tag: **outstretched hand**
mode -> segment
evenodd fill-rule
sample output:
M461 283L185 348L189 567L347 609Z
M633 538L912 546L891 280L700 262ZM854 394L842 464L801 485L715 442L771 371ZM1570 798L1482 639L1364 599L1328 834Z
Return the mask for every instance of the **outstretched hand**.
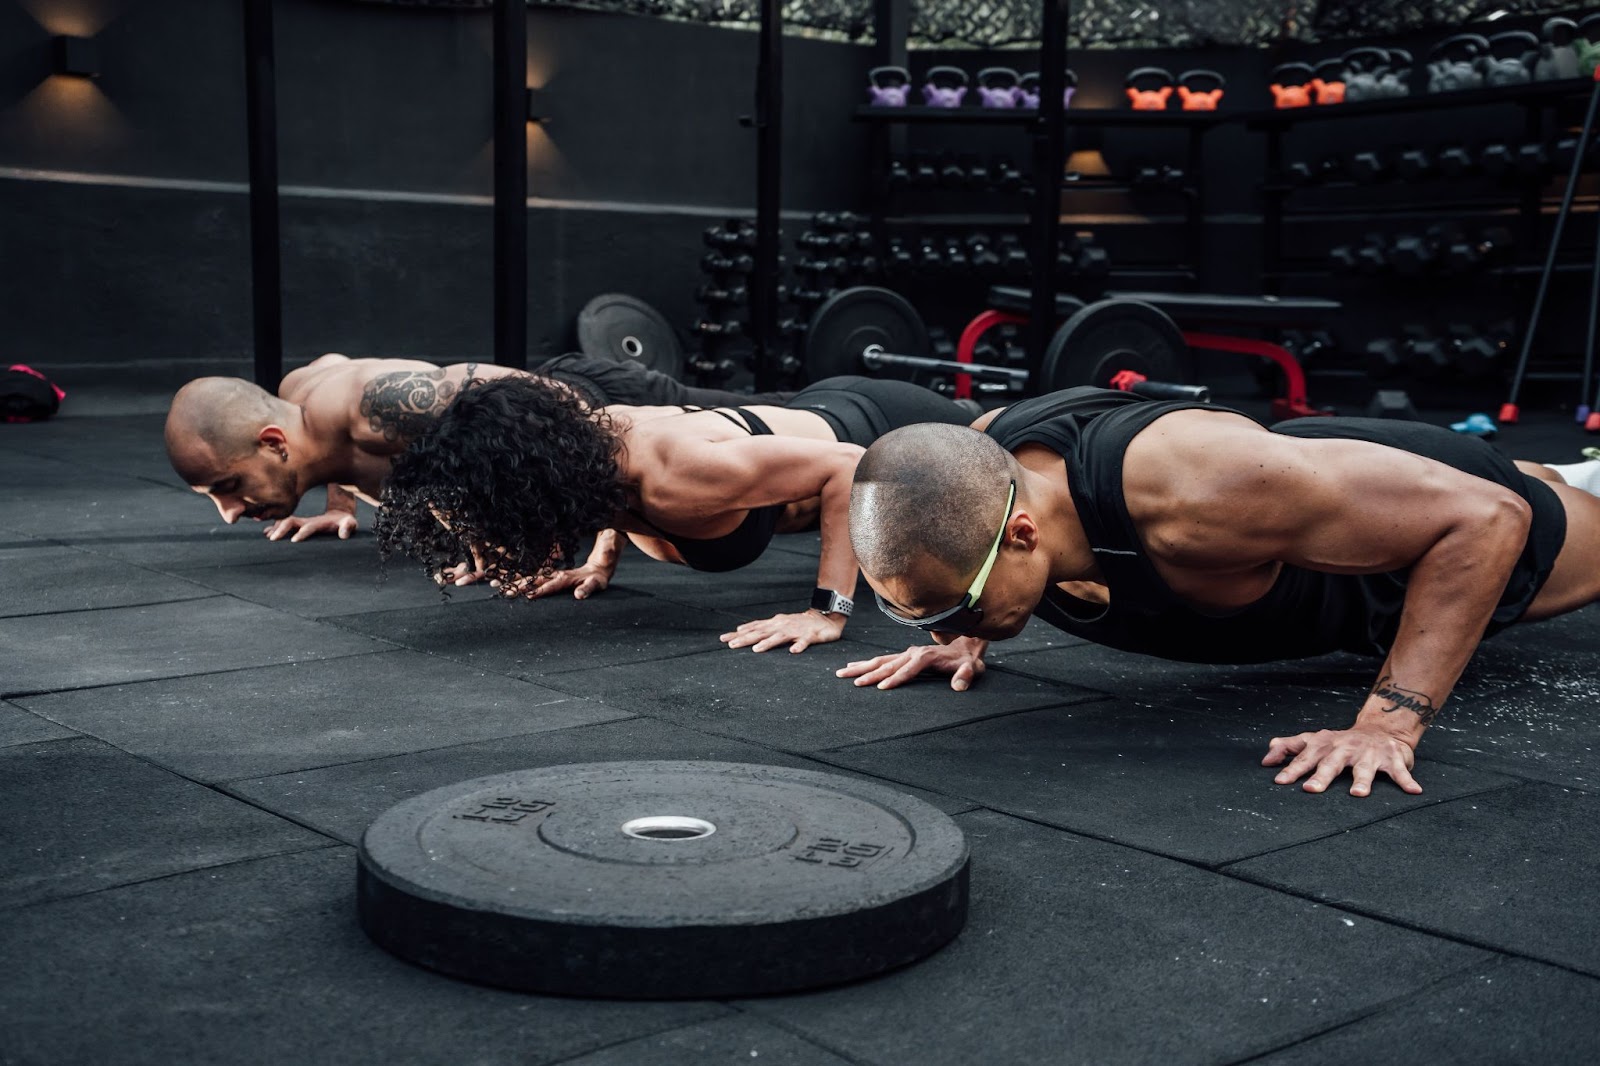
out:
M607 588L616 568L590 564L569 569L552 571L542 577L521 578L507 583L497 579L489 583L505 598L540 599L571 588L574 599L583 600Z
M1314 771L1301 787L1307 792L1322 793L1348 767L1354 779L1349 794L1358 797L1368 796L1377 773L1386 773L1404 792L1420 795L1422 789L1410 772L1414 764L1414 752L1410 743L1383 729L1358 727L1344 730L1323 730L1270 739L1268 752L1261 762L1265 766L1275 766L1294 756L1274 779L1276 784L1292 784L1309 771Z
M336 534L341 539L347 539L358 530L358 520L354 513L342 511L331 511L308 517L290 516L270 524L265 533L268 540L276 541L292 533L291 542L298 542L319 534Z
M845 617L814 611L776 615L770 618L742 623L735 631L722 634L719 639L731 648L751 647L754 652L762 652L788 644L792 653L798 653L813 645L837 641L842 636L845 626Z
M987 669L982 656L988 643L976 638L960 637L945 645L924 645L912 647L903 652L883 655L871 659L851 662L835 673L840 678L853 678L856 686L876 685L879 689L892 689L912 680L926 671L951 674L951 687L956 691L966 691Z

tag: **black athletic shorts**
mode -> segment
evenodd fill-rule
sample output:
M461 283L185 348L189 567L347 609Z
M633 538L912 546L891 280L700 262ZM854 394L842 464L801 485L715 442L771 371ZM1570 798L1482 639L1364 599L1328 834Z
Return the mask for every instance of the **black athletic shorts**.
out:
M900 380L884 380L855 376L838 376L820 381L805 388L784 405L790 408L814 411L828 421L841 441L867 447L889 431L914 424L929 423L968 425L975 419L975 414L925 387Z
M690 387L666 374L651 370L637 363L594 358L576 352L556 357L533 369L533 373L559 381L574 389L592 407L612 405L645 406L691 406L714 407L762 404L780 406L795 394L791 393L750 394L723 390Z

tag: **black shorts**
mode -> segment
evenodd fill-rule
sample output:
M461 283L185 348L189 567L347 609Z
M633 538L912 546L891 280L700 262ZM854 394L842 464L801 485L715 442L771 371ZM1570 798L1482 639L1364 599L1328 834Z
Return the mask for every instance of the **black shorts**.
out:
M858 376L840 376L822 380L805 388L784 405L790 408L814 411L830 423L840 441L867 447L889 431L914 424L941 423L967 426L975 419L973 413L927 388L904 381L875 379Z
M575 352L556 357L533 369L534 374L561 382L576 390L592 408L612 405L645 406L692 406L713 407L761 404L780 406L795 394L789 393L750 394L724 390L690 387L666 374L651 370L637 363L594 358Z

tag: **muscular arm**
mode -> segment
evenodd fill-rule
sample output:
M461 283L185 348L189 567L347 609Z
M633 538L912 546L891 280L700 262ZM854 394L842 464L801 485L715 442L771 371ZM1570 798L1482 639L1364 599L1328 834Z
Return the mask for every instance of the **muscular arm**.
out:
M1245 580L1278 562L1331 573L1366 574L1411 568L1395 643L1356 719L1354 730L1378 731L1413 748L1446 699L1477 646L1525 544L1531 516L1527 502L1509 489L1409 453L1361 441L1307 440L1274 435L1242 421L1216 419L1208 427L1190 418L1183 427L1155 424L1130 445L1125 462L1125 493L1151 554L1168 572L1194 574L1200 582ZM1307 785L1319 792L1340 771L1323 766Z

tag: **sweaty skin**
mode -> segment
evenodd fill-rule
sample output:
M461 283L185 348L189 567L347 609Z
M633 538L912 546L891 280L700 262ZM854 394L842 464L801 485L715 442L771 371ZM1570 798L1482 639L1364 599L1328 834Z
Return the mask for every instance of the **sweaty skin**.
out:
M1161 416L1131 440L1123 466L1126 505L1148 557L1171 590L1197 609L1224 612L1246 606L1266 593L1285 564L1331 573L1364 574L1411 568L1398 633L1350 727L1272 739L1262 765L1283 767L1274 780L1321 793L1347 768L1353 773L1352 796L1368 795L1376 773L1386 773L1406 792L1422 791L1411 774L1415 746L1443 705L1478 644L1525 544L1531 517L1527 501L1504 487L1405 451L1361 441L1304 439L1274 434L1241 415L1188 409ZM1087 601L1109 602L1071 497L1060 455L1032 443L1017 449L1018 495L993 572L980 600L984 622L971 636L933 635L937 645L848 664L838 675L883 688L893 688L927 670L952 674L952 687L965 690L981 673L987 643L1020 633L1050 583ZM1558 482L1552 485L1567 512L1567 536L1553 571L1521 620L1535 622L1600 600L1600 498ZM958 574L932 560L913 575L867 581L895 608L910 617L934 613L957 601L974 574Z

